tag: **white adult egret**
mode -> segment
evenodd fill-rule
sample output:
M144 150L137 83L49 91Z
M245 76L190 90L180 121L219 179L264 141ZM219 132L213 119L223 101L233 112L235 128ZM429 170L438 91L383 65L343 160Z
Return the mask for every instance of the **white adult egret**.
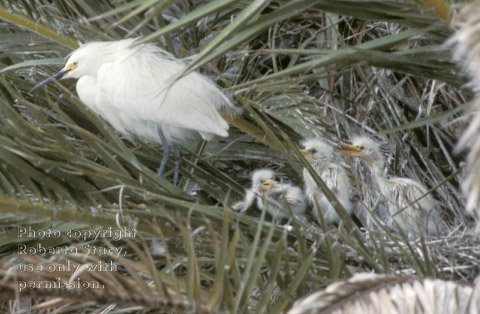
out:
M335 161L333 148L329 145L318 138L304 140L301 144L302 149L300 150L310 164L334 195L348 213L352 214L352 206L350 200L350 182L345 170L340 164ZM303 175L305 186L305 191L308 201L312 204L315 217L319 220L319 210L321 210L326 223L340 223L341 219L332 205L318 186L306 168L304 168Z
M347 156L360 158L366 162L370 169L374 183L382 195L386 198L388 214L390 221L387 221L387 226L395 222L402 231L408 234L417 234L424 229L430 234L438 234L444 231L445 227L435 206L435 201L427 192L426 188L418 182L408 178L395 177L387 178L384 173L385 167L385 160L383 155L380 150L380 144L367 137L357 137L352 140L352 144L342 143L340 144L343 149L339 152Z
M256 201L257 207L261 210L266 209L267 212L278 220L289 217L289 212L288 208L290 208L293 214L296 215L302 214L305 210L306 206L304 194L300 188L288 183L281 183L275 180L276 174L272 169L258 169L252 173L252 187L246 191L245 199L233 205L233 208L237 210L246 210Z
M409 314L413 313L436 314L465 313L479 313L480 307L480 279L475 285L465 282L448 281L432 278L407 277L366 273L360 273L347 280L335 282L323 289L296 302L287 313L291 314L329 313L334 314L355 313L372 314Z
M104 118L118 131L123 134L133 134L141 138L162 144L164 152L158 174L163 175L171 145L174 149L176 158L174 178L174 183L176 186L181 162L181 154L175 142L191 136L197 132L207 141L215 135L227 137L229 128L228 123L220 116L220 111L233 115L237 110L232 103L216 86L210 79L196 72L191 72L181 77L185 64L176 59L172 55L152 44L134 45L135 38L109 42L92 42L83 45L72 53L65 66L60 72L38 84L29 91L30 93L56 79L65 78L78 78L76 89L80 98L90 109Z

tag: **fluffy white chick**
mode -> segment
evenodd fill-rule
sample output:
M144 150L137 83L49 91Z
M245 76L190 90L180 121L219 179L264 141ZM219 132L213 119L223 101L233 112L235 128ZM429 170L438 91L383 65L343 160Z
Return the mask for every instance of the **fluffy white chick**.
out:
M300 150L310 164L344 208L348 214L352 214L352 205L350 201L350 182L345 170L340 164L336 162L334 152L332 147L318 138L304 140L301 144L302 149ZM319 220L319 210L323 212L323 216L327 224L341 222L341 219L330 202L320 188L316 183L306 168L304 168L303 175L305 186L305 193L309 202L312 204L315 217Z
M276 174L272 169L257 169L252 174L252 187L246 191L245 199L233 205L233 208L237 210L247 210L256 201L258 209L262 210L266 209L267 212L278 220L290 217L289 212L289 207L294 215L298 215L304 212L306 207L305 196L300 188L289 183L282 183L275 180Z
M343 150L340 151L343 155L360 158L366 162L371 172L375 186L386 199L389 217L391 221L387 221L387 226L394 224L398 226L402 231L410 235L420 233L426 230L428 234L438 234L444 232L446 227L440 216L434 200L430 194L427 195L427 189L421 184L409 178L393 177L387 178L384 172L385 168L385 159L380 150L380 144L369 138L364 136L353 138L351 145L346 143L341 143Z

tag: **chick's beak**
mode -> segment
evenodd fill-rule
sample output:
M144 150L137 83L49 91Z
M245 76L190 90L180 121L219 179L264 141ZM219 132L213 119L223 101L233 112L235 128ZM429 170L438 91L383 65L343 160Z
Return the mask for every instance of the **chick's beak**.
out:
M270 188L275 188L276 186L277 181L276 181L272 179L268 179L263 181L262 182L261 187L262 191L264 191Z
M60 79L68 73L76 68L76 64L72 64L72 65L64 67L63 69L52 76L44 80L36 85L31 89L27 92L30 94L37 90L38 89L50 83Z
M339 150L339 153L346 156L358 156L361 152L361 150L355 146L347 143L342 142L339 144L342 148L342 150Z
M299 150L302 155L306 158L308 158L312 156L313 154L310 150L306 149L301 149Z

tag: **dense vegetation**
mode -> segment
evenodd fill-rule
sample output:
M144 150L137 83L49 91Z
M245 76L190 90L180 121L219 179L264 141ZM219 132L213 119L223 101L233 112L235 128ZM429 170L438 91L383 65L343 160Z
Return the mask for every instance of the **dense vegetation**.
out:
M444 1L336 1L324 0L258 1L59 0L1 1L0 22L1 55L0 60L0 170L1 292L15 301L16 280L73 280L72 271L38 272L17 271L15 276L8 275L20 264L38 265L113 262L117 271L83 271L76 275L83 281L100 281L106 289L30 289L24 302L3 302L2 310L57 307L70 312L111 307L112 311L140 312L152 308L175 311L192 309L208 312L284 312L296 300L336 280L364 271L472 281L480 271L479 239L469 233L470 218L464 214L465 201L460 191L463 155L452 152L466 122L460 117L472 96L464 86L467 81L451 58L450 49L444 43L455 30L447 23L451 17ZM206 74L228 93L244 114L231 122L230 136L206 142L193 139L182 144L184 163L179 186L172 186L173 160L168 165L168 177L155 175L163 153L157 144L119 137L108 124L84 107L76 95L73 81L61 81L30 96L27 92L35 83L56 72L79 42L120 39L140 36L139 42L153 42L188 63L188 68ZM271 167L301 186L304 163L296 148L301 138L319 136L333 144L349 140L356 134L369 135L382 142L387 155L389 174L410 177L430 188L451 231L442 237L412 239L381 227L367 231L358 230L346 215L343 228L318 224L309 213L307 220L292 220L292 229L271 222L271 217L254 209L241 213L230 210L233 203L243 197L252 169ZM365 165L345 159L355 190L351 192L359 217L373 204ZM53 255L17 254L19 245L77 248L122 248L128 254L60 254ZM120 226L137 230L135 237L119 240L110 238L86 239L66 236L69 230L115 230ZM35 230L59 230L62 236L29 238L18 234L19 227ZM47 306L46 297L59 297Z

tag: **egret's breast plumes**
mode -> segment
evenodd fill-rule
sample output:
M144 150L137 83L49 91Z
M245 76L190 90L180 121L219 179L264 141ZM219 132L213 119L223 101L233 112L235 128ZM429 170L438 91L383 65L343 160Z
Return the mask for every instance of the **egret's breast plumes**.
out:
M208 77L194 72L181 76L186 65L155 45L150 44L134 45L134 38L112 42L94 42L83 45L73 53L67 62L66 67L75 62L79 63L64 77L78 78L77 92L81 100L90 108L105 119L118 131L125 134L130 133L148 140L159 142L159 129L163 133L168 141L176 141L197 132L206 140L215 135L224 137L228 135L228 124L220 114L221 111L231 115L238 111L231 102Z
M301 144L302 148L301 152L309 162L315 171L325 183L330 190L348 213L351 214L352 210L352 206L350 200L350 182L346 172L336 159L332 147L318 138L304 140ZM303 169L303 177L305 185L305 191L308 201L312 204L314 216L318 218L320 211L327 223L338 223L342 221L334 208L321 189L317 184L306 168Z

